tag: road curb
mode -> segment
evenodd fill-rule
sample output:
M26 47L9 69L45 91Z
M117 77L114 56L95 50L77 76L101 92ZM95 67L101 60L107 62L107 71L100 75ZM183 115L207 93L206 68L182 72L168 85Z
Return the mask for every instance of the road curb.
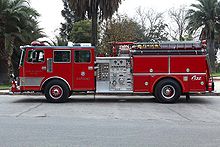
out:
M43 94L41 93L35 93L31 92L23 93L14 93L14 94L11 92L1 92L0 90L0 95L42 95L43 97ZM220 93L209 93L203 94L197 93L199 94L191 94L189 95L196 96L220 96ZM139 95L147 95L148 96L152 94L136 94ZM82 94L77 93L74 95L85 95L85 94ZM110 94L113 95L118 95L116 94ZM86 95L92 95L90 94L86 94ZM126 94L129 95L133 95L131 94ZM101 94L96 94L99 95ZM108 95L107 93L106 95Z
M9 91L0 91L0 95L44 95L41 93L28 92L22 93L19 92L13 93Z
M220 81L220 77L213 77L213 80L216 81Z

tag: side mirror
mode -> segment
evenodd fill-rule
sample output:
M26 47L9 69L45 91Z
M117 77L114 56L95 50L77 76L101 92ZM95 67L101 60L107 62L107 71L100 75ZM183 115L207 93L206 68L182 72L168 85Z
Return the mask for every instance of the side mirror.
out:
M10 73L10 78L14 80L16 79L15 75L12 73L11 75Z
M16 76L13 74L14 73L10 74L10 78L14 78Z

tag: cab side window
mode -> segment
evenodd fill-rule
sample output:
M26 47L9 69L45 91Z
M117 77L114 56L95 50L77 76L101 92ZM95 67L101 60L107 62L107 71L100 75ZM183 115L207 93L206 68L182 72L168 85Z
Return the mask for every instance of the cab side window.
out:
M57 63L69 63L71 60L70 55L70 51L54 51L54 62Z
M86 50L81 50L79 51L80 50L74 52L74 60L77 64L77 61L79 63L84 62L89 63L91 60L91 56L90 51Z
M42 50L32 50L28 51L28 57L27 61L30 62L38 63L43 62L44 62L44 51Z

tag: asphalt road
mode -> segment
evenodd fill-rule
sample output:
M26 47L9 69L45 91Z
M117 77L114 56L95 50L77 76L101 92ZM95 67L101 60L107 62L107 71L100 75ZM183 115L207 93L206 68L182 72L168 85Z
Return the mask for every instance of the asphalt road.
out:
M62 147L66 146L101 147L111 147L118 146L127 147L159 146L163 147L178 146L220 146L220 97L214 96L194 96L188 104L183 97L177 104L165 104L155 103L154 99L150 96L146 97L142 96L135 97L127 96L120 96L120 100L117 96L98 96L99 99L94 101L92 96L73 96L71 100L67 103L57 104L47 103L43 96L37 96L19 95L15 96L5 95L0 95L0 146L33 147L37 146Z

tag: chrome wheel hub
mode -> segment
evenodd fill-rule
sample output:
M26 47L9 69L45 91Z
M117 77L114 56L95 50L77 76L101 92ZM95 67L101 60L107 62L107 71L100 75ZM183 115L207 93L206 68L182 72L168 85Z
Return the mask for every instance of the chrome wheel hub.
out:
M49 92L50 96L54 99L59 99L63 94L63 89L58 85L54 85L50 88Z
M167 99L172 99L174 97L175 93L175 88L171 85L166 85L162 88L161 92L162 96Z

